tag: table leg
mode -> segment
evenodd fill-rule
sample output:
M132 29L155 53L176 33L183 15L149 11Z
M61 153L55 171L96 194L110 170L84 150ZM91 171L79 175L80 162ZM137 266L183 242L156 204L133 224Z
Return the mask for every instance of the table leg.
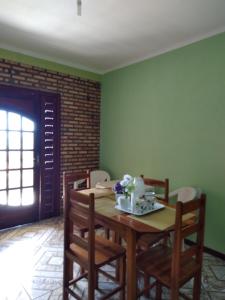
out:
M136 232L133 230L129 228L130 229L127 228L127 275L127 300L136 300L137 298L137 290L136 271Z

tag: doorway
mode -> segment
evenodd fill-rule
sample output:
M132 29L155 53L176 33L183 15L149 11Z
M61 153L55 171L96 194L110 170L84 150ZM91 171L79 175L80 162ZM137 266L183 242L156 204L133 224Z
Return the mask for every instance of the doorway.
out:
M27 89L4 86L0 86L0 229L36 221L45 218L55 216L59 214L59 135L58 131L59 125L58 113L59 103L59 98L57 94L35 91Z

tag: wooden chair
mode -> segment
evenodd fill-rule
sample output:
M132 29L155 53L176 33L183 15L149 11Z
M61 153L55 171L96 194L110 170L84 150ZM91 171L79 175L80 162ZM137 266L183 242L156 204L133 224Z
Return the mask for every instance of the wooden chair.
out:
M90 173L90 187L92 188L96 187L96 184L100 182L103 182L110 181L110 177L109 173L103 170L92 170ZM110 230L107 228L105 228L105 234L108 240L109 238L110 240Z
M181 187L169 193L169 199L174 198L178 201L185 203L198 198L201 194L201 190L199 188L191 187ZM170 237L169 240L171 243L171 245L174 238L174 232L170 233ZM182 242L182 246L184 249L184 239ZM190 219L190 220L186 222L192 222L192 219Z
M202 189L188 186L186 187L181 187L171 192L169 192L169 203L172 198L176 199L174 200L176 201L180 201L184 203L195 199L201 194L201 190ZM170 237L169 241L172 241L173 239L173 233L170 233ZM160 194L158 195L159 199L164 197L164 194ZM184 242L183 245L184 247Z
M161 180L149 178L145 178L144 175L140 175L143 179L145 185L147 185L164 190L164 192L160 198L159 199L164 201L164 202L168 203L169 197L169 179ZM164 238L165 238L165 241L163 242L167 242L166 241L165 233L156 233L154 234L143 234L139 240L138 243L138 249L141 250L146 251L150 247Z
M163 180L154 179L150 178L145 178L144 175L141 175L141 176L143 180L145 185L154 187L156 190L157 188L164 191L164 193L160 194L159 199L165 201L167 204L169 200L169 179L167 178Z
M125 295L125 288L126 262L125 255L126 251L123 247L95 234L95 205L94 194L86 195L80 193L74 190L70 191L70 199L65 204L65 219L64 236L64 268L63 291L63 299L67 300L69 295L70 295L77 299L83 299L83 295L79 296L72 286L76 284L82 278L86 277L88 281L88 300L95 300L95 289L99 285L95 283L98 279L97 272L101 272L113 280L113 276L100 269L103 266L115 260L119 260L120 264L120 272L119 285L106 295L105 295L100 299L107 299L116 293L120 291L120 299L124 299ZM88 230L88 236L83 238L75 234L73 228L76 223L83 224ZM77 277L73 273L73 264L76 263L86 271Z
M93 170L89 172L90 176L90 188L92 188L96 187L96 184L99 183L110 181L110 174L103 170ZM85 180L86 179L79 179L74 182L74 189L80 188L78 187L83 184L84 184Z
M150 277L150 276L155 278L157 283L156 286L156 299L161 299L161 287L163 285L170 289L170 300L179 300L179 293L186 299L191 299L179 292L180 287L192 278L194 278L193 295L193 300L200 300L201 280L201 276L203 252L204 229L205 217L205 209L206 197L203 193L199 199L193 200L185 203L177 202L176 207L176 215L174 241L173 248L169 247L164 244L160 244L139 255L137 259L137 267L140 272ZM196 243L192 246L186 249L182 249L182 240L195 233L196 238ZM184 214L191 213L198 211L198 218L196 217L194 223L187 225L182 221ZM152 285L145 286L145 290L151 286Z
M74 183L77 183L82 182L82 188L78 185L75 185L76 186L76 190L79 190L87 188L87 189L90 188L90 173L88 169L87 171L79 172L64 172L63 175L63 192L64 208L65 210L65 204L68 202L71 189L73 189L74 188ZM88 228L82 224L78 223L77 223L75 224L74 225L74 229L78 231L81 237L84 237L86 232L88 232ZM96 229L102 227L98 224L95 224Z
M77 172L65 172L65 173L67 177L68 182L71 188L75 189L76 190L80 190L87 189L91 187L90 184L90 170L85 170L87 171Z

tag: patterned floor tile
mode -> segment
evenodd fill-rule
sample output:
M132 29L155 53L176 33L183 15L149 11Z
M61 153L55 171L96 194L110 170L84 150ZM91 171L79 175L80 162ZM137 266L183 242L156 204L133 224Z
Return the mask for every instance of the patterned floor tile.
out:
M63 255L63 222L62 218L54 218L40 222L6 230L0 231L0 280L1 284L0 295L0 300L62 300ZM204 254L201 300L225 300L225 262L208 254ZM103 289L103 294L115 286L109 280L100 275L100 282L99 286ZM76 288L76 291L85 299L87 288L87 280L82 280ZM183 291L190 295L192 292L192 281L183 286ZM163 290L163 300L169 299L169 292L165 287ZM141 297L141 300L150 299L154 299L154 291L153 289L149 298ZM107 266L105 270L113 273L113 266ZM119 299L118 294L110 298L113 300ZM96 300L102 295L98 292L96 292ZM80 272L77 266L74 272ZM140 279L138 284L142 285L142 279Z
M5 281L2 281L1 279L0 297L1 300L30 300L30 298L22 286L23 285L17 284L19 283L10 282L9 280Z
M62 300L63 296L62 298L62 288L58 288L58 289L53 290L49 298L49 300ZM39 298L38 300L40 300Z
M39 289L42 291L51 292L58 288L62 288L62 278L59 279L55 278L50 278L36 277L32 277L30 281L25 281L22 283L25 290L29 292L29 291L33 289L35 290Z
M210 292L209 291L210 299L215 300L225 300L225 298L224 293L216 292Z
M222 281L224 280L225 282L225 264L224 266L220 265L214 265L210 267L212 268L211 269L215 276L218 280Z
M26 290L27 294L29 295L30 299L34 300L35 299L41 299L45 300L49 299L50 295L51 295L51 291L42 290L38 289L35 289L31 287L30 289Z

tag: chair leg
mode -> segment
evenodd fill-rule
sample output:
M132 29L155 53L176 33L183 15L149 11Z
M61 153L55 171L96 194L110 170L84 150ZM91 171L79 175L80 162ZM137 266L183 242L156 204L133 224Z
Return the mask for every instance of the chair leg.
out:
M120 279L120 262L117 260L115 263L115 279L118 283Z
M156 285L156 300L161 300L162 290L162 286L157 280ZM176 300L172 298L171 298L171 300Z
M63 300L68 300L68 292L66 288L68 287L69 283L69 282L73 277L73 262L69 259L68 259L65 254L64 259L64 266L63 283Z
M179 286L177 285L173 285L171 286L170 295L170 299L173 300L179 300Z
M113 242L118 244L120 245L122 244L122 240L120 236L114 231L112 231L112 240ZM115 277L116 281L120 282L119 281L119 278L120 274L119 276L120 270L120 264L119 260L116 260L116 267L115 265L116 270Z
M99 284L99 277L98 270L96 270L95 273L95 289L98 289L99 287L98 282Z
M150 279L148 275L146 274L144 274L144 288L146 288L149 284L149 279ZM149 289L145 291L144 294L145 297L148 298L150 297L150 290Z
M81 238L85 238L85 232L81 231L80 232L80 236ZM80 273L81 275L85 272L84 268L80 267Z
M195 275L194 280L193 295L193 300L198 300L200 299L201 287L201 270Z
M109 241L110 237L110 232L109 228L105 228L105 235L106 239L108 239Z
M121 291L120 292L120 300L125 300L125 294L126 278L126 257L124 256L119 259L119 282L120 286L122 286L123 287Z
M95 300L95 291L94 284L95 284L94 281L92 285L92 280L90 280L88 284L88 300Z
M65 282L63 284L63 300L68 300L69 299L68 296L69 298L68 292L66 288L67 287L67 283ZM65 279L63 280L65 281ZM65 275L64 276L65 278Z
M98 280L99 282L98 277L98 271L96 271L95 276L95 280L94 285L95 289L98 289ZM80 236L81 238L85 238L85 232L81 231L80 232ZM85 271L85 269L81 267L80 270L80 274L82 275Z
M63 300L68 300L69 298L69 296L67 290L66 291L65 287L63 287Z

